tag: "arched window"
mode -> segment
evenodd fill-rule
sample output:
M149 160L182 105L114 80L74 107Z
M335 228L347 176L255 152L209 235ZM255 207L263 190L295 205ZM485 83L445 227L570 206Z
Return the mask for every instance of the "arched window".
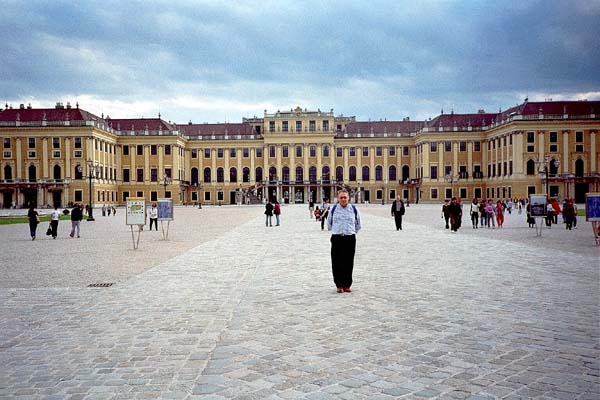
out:
M379 165L377 167L376 165L375 176L375 180L378 181L382 181L383 179L383 167Z
M277 172L276 167L270 167L269 170L269 181L273 181L277 180Z
M250 182L250 169L247 167L243 167L243 182L246 183Z
M28 169L28 174L29 180L30 182L34 182L37 180L36 173L36 168L34 165L30 165Z
M4 178L7 180L12 180L12 170L11 166L7 165L4 168Z
M337 166L336 169L336 181L341 182L343 181L344 177L344 170L342 166Z
M290 170L288 166L284 166L282 169L282 173L283 177L282 178L283 182L288 183L290 178Z
M559 166L555 159L551 159L549 163L549 175L554 176L558 175L558 166Z
M369 181L370 178L369 177L370 170L368 166L363 166L362 169L362 180L365 181Z
M310 183L316 183L317 179L317 169L315 166L311 166L309 169L309 179Z
M194 167L194 168L191 169L191 185L198 184L199 178L198 169Z
M575 175L578 177L583 177L584 175L584 162L582 159L578 159L575 163Z
M217 182L224 182L224 169L222 167L218 167L217 170Z
M61 168L59 165L55 165L53 169L53 179L58 180L62 179L61 176Z
M79 163L75 168L75 179L83 179L83 168Z
M301 166L297 166L296 169L296 182L303 182L304 179L303 174L303 169Z
M390 165L392 166L389 166L389 181L396 181L397 179L396 171L396 167L394 165Z
M210 183L212 178L211 177L211 168L207 167L203 169L203 181L206 183Z
M351 166L349 169L349 180L352 181L356 181L356 168L355 166Z
M529 175L535 175L535 161L534 161L530 159L530 160L527 161L526 166L526 174Z
M328 166L323 166L322 169L322 175L321 177L322 181L329 182L331 178L330 177L330 170Z
M409 178L410 169L408 165L404 165L402 168L402 179L403 181L407 181Z
M237 170L235 167L231 167L229 173L229 181L234 183L237 182Z
M263 171L262 167L257 167L255 170L256 177L256 181L259 182L261 182L263 179Z

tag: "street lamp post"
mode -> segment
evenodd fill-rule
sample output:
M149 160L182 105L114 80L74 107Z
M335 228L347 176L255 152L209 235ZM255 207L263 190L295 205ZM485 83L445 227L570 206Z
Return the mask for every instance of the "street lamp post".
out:
M170 176L166 175L163 177L163 181L162 185L164 188L164 196L166 199L166 190L167 186L171 184L172 183L172 179Z
M89 181L89 197L88 212L88 216L87 221L95 221L93 214L93 207L92 184L92 180L97 178L99 175L101 167L98 163L96 163L92 160L87 160L86 162L88 166L88 175L87 177ZM81 166L79 166L79 172L83 172Z
M445 176L445 178L446 182L450 183L451 187L451 198L454 197L453 185L454 183L455 182L459 180L452 175L453 174L449 174Z
M549 169L550 165L552 165L557 168L560 164L561 163L557 160L550 160L550 155L546 154L543 161L539 161L535 163L543 167L543 170L540 170L540 172L543 172L545 179L546 193L546 197L549 198Z

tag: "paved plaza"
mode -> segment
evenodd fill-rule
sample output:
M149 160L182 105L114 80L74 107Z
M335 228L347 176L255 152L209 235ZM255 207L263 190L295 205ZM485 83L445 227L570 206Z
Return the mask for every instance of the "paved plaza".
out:
M262 206L234 207L176 208L168 241L163 241L160 232L143 230L138 250L134 250L122 208L115 218L98 216L96 222L83 222L81 239L69 239L69 221L61 222L57 241L43 236L46 225L40 227L37 241L30 241L26 225L0 225L0 399L420 399L490 399L494 398L593 399L600 398L600 249L595 245L590 225L580 216L577 230L566 231L562 224L544 230L541 238L528 228L523 215L508 214L504 229L472 229L467 217L457 234L444 229L438 205L416 205L408 208L403 231L396 231L387 205L360 205L364 229L358 234L353 293L336 294L330 271L329 234L308 217L307 205L284 206L282 227L265 228ZM92 283L113 283L111 287L89 288Z

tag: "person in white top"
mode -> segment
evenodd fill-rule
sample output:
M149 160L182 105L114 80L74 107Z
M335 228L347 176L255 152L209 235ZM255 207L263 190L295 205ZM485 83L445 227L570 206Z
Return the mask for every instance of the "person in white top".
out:
M150 226L150 230L151 232L152 228L153 223L154 223L156 231L158 230L157 224L158 216L157 205L154 201L154 204L153 202L149 211Z
M51 217L50 226L52 234L53 239L56 239L60 215L60 213L57 208L56 205L54 209L51 213Z

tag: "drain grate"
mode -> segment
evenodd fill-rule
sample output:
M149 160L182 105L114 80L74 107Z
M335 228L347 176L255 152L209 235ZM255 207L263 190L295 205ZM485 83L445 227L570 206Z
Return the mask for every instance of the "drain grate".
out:
M92 283L94 284L89 284L88 287L109 287L113 285L115 283Z

